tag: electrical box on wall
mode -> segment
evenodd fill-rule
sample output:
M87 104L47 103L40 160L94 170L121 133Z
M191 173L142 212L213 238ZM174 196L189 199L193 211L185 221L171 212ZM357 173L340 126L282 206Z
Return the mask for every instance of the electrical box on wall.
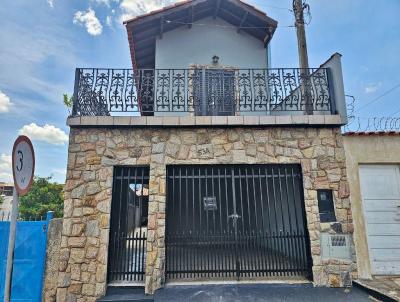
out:
M344 234L335 234L321 233L321 252L322 260L335 259L347 260L351 260L351 246L350 239L351 241L350 235Z

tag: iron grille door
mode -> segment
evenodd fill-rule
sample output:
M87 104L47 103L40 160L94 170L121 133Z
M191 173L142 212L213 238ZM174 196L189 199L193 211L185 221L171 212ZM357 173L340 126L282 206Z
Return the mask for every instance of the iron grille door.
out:
M166 274L168 279L227 278L241 278L277 276L309 276L311 264L308 235L306 226L301 173L300 165L192 165L190 166L167 166L167 214L166 237Z
M148 204L149 167L115 167L114 172L111 215L108 268L108 283L117 283L142 282L144 279L146 255Z
M219 69L195 69L192 82L193 84L193 95L195 111L196 115L211 116L226 116L235 114L235 73L233 70Z

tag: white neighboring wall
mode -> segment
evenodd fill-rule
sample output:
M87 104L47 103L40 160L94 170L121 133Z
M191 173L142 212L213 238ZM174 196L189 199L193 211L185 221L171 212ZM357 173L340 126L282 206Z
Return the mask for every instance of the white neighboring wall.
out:
M12 206L12 201L13 197L11 196L3 196L4 200L5 201L1 204L0 205L0 221L4 220L8 220L11 212Z
M164 33L162 38L156 39L156 58L155 69L179 69L188 68L192 64L199 64L204 65L211 64L212 58L215 54L220 57L219 63L224 66L230 66L240 68L267 68L268 48L265 48L263 42L244 32L237 33L237 29L233 27L225 28L220 26L233 26L219 18L214 19L211 17L197 21L190 29L186 25L169 32ZM197 24L207 24L205 25L195 25Z

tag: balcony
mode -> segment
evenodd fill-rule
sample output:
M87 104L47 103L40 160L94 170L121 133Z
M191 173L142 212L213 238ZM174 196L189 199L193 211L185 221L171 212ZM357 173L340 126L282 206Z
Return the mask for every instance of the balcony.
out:
M343 109L344 92L339 91L343 86L341 70L335 69L335 64L330 64L331 58L327 65L307 70L294 68L264 69L243 69L200 67L185 69L112 69L81 68L76 70L76 74L72 117L217 117L278 117L298 116L298 120L305 120L304 115L309 120L309 116L319 117L341 115L339 123L343 123L346 117Z

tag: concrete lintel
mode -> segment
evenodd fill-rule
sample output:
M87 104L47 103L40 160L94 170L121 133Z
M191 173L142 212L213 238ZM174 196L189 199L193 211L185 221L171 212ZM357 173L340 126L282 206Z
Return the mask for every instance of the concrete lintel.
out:
M290 118L292 118L292 123L295 124L308 125L309 123L309 116L307 115L294 115Z
M155 127L162 126L175 127L224 126L298 126L302 125L309 126L342 126L342 120L340 115L288 115L276 116L270 115L268 116L184 116L180 117L176 116L122 116L118 117L106 116L93 116L71 117L67 118L67 125L72 127L87 126L94 126L103 127L107 126L120 127Z
M260 116L260 125L275 125L276 123L276 117L274 116Z
M102 126L113 126L114 124L114 117L110 116L101 116L97 118L97 124L95 125Z
M195 116L195 121L196 125L206 126L211 125L212 125L212 121L211 116L197 116L196 118Z
M260 117L258 116L244 116L243 119L243 124L246 125L259 125L260 123Z
M228 116L228 125L243 125L244 121L243 116Z
M276 116L276 124L279 125L288 125L292 124L292 119L290 115L286 115L288 116Z
M131 118L128 116L121 116L117 117L113 117L114 121L113 125L129 126L131 121Z
M97 124L98 117L96 116L82 116L81 119L81 125L96 126Z
M130 117L130 125L133 126L143 126L147 125L147 117L145 116L137 116L133 117Z
M324 117L325 121L325 125L338 125L342 124L342 119L340 115L325 115Z
M196 124L195 119L195 117L193 116L183 116L185 117L180 117L179 120L179 125L182 126L192 126Z
M162 126L164 122L163 119L165 117L157 116L148 116L147 119L147 126Z
M163 117L163 125L166 126L178 126L179 124L179 117L177 116L167 116Z
M228 120L227 116L212 116L212 125L227 125L228 121Z
M81 117L69 117L67 120L66 124L68 125L66 126L73 126L80 125L81 123Z
M325 124L325 120L324 115L310 115L309 118L309 124L312 125L323 125Z

